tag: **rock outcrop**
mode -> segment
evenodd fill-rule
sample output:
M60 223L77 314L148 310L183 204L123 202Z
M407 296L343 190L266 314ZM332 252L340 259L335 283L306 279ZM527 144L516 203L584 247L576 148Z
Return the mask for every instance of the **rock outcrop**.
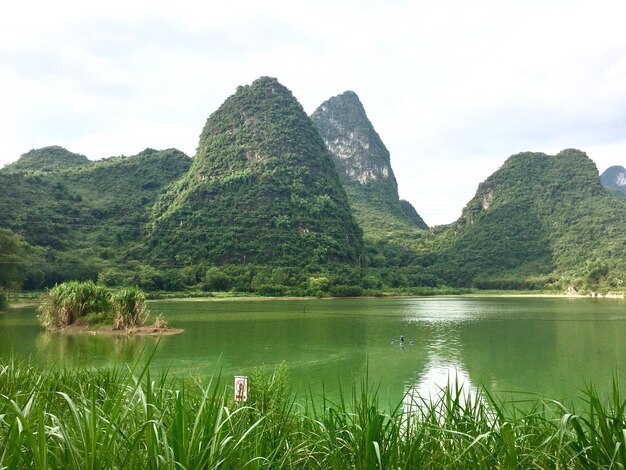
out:
M391 166L389 152L367 116L359 97L352 91L347 91L322 103L310 117L319 130L326 145L331 152L340 174L341 180L359 222L364 227L367 236L368 227L377 226L382 218L393 219L394 223L406 224L424 229L428 228L416 211L408 209L408 202L404 202L404 211L399 199L397 182Z

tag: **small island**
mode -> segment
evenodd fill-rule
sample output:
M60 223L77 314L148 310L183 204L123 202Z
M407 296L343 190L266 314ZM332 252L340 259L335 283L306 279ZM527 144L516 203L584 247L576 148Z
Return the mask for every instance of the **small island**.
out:
M49 331L73 334L140 335L170 335L182 333L182 329L171 328L159 313L150 321L150 313L147 308L145 294L136 287L132 287L113 292L104 286L90 281L83 282L71 281L57 285L45 293L38 307L38 317L42 325Z

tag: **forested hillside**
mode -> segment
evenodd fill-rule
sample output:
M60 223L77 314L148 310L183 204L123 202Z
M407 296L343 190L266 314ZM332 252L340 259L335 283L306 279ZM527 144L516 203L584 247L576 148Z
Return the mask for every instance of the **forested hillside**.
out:
M623 290L626 285L626 204L616 198L601 186L596 165L582 152L570 149L553 156L537 153L523 153L510 157L501 168L480 185L475 196L464 209L461 219L438 240L439 252L434 269L445 281L458 285L472 285L482 287L542 287L548 285L593 289Z
M25 169L18 171L0 171L0 226L21 236L32 248L27 263L27 276L24 288L41 288L68 279L97 278L99 272L105 272L110 268L140 262L144 254L144 226L148 220L148 213L158 194L187 171L191 162L190 158L176 150L157 151L148 149L133 157L115 157L79 166L47 172Z
M194 160L177 150L146 150L132 157L114 157L95 162L57 146L31 150L0 172L0 289L42 289L67 280L97 280L109 286L136 285L147 290L241 291L272 295L348 295L424 292L463 287L511 289L576 289L588 292L626 292L626 200L620 190L623 168L612 167L600 177L594 163L581 151L569 149L554 156L527 152L512 156L481 185L454 225L429 229L410 203L400 200L387 149L369 121L356 94L348 92L328 100L309 118L291 92L275 79L264 77L238 89L205 123Z
M2 168L1 172L21 172L30 171L51 172L90 164L91 162L86 156L71 152L60 146L49 146L38 149L34 149L22 155L17 161Z
M153 210L150 251L152 260L158 263L168 262L178 265L204 263L215 266L251 264L313 269L319 266L345 263L356 266L361 263L363 247L361 231L353 218L330 155L314 126L290 91L273 78L263 77L248 86L240 87L207 121L201 135L197 153L189 172L160 199Z

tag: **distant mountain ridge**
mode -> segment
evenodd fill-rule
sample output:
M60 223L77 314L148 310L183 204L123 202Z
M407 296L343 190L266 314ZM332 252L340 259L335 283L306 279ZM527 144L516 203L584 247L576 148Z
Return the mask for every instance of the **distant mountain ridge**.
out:
M623 167L612 167L600 178L595 163L583 152L570 148L553 156L527 151L512 156L480 185L456 222L428 230L410 202L400 200L389 154L355 93L349 91L327 101L309 118L291 92L274 78L264 77L240 87L206 120L194 159L175 149L147 149L132 157L113 157L95 162L57 146L32 150L0 172L0 236L15 253L0 253L19 267L0 284L40 290L68 279L93 279L111 286L137 285L147 290L231 290L271 295L357 296L363 294L440 292L448 286L505 289L551 289L625 293L626 289L626 204L619 189L625 177Z
M86 156L71 152L60 146L50 146L31 150L25 153L16 161L6 166L0 170L5 172L34 171L49 172L87 165L92 162Z
M626 205L612 197L603 190L595 163L582 151L567 149L554 156L538 153L525 152L510 157L501 168L480 184L475 196L466 206L461 217L448 233L439 261L440 272L453 283L486 286L491 286L494 279L515 279L519 281L539 276L565 276L572 279L584 279L600 265L613 276L614 282L626 282Z
M602 184L605 188L618 191L625 195L626 195L626 169L622 166L611 166L603 172L600 178Z

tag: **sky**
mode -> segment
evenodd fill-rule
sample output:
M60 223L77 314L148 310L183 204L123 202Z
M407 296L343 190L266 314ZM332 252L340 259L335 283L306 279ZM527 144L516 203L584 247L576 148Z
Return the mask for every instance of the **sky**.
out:
M193 157L204 122L238 86L248 84L260 76L273 76L290 89L309 115L326 99L350 89L358 94L369 117L390 152L401 198L408 199L431 227L456 220L482 181L499 168L509 156L526 150L554 154L565 148L583 149L602 172L611 165L626 166L626 3L622 0L562 0L316 1L117 1L23 1L4 4L0 22L0 123L2 148L0 166L8 164L30 149L56 144L93 159L119 155L133 155L146 148L178 148Z

